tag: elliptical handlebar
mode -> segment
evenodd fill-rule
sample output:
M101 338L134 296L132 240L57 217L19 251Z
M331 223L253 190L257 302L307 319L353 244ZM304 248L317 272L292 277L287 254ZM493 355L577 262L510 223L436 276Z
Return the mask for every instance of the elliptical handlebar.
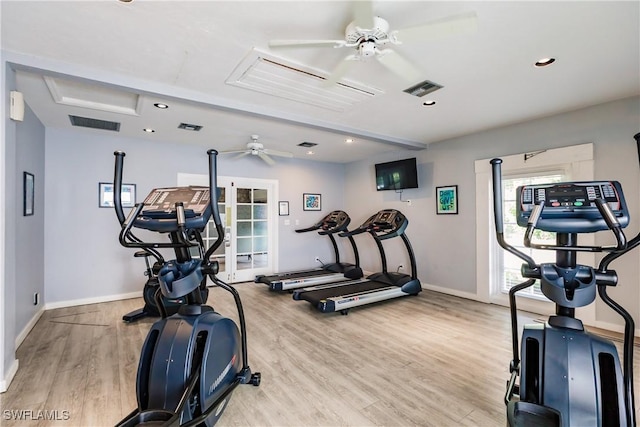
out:
M209 247L204 256L204 261L208 263L211 256L220 246L223 243L225 234L221 221L218 205L217 178L217 159L218 151L214 149L209 149L207 152L209 160L209 176L210 198L210 203L212 211L212 215L215 226L216 227L217 235L216 241Z
M123 225L125 221L125 216L123 210L121 201L122 181L122 175L124 158L126 154L122 151L114 151L115 158L114 179L114 193L113 198L114 202L114 206L117 217L121 225Z
M526 262L531 269L536 269L537 265L533 259L524 253L507 243L504 237L503 214L502 178L501 169L502 159L495 158L490 161L492 168L492 183L493 191L494 213L494 219L497 241L501 247Z

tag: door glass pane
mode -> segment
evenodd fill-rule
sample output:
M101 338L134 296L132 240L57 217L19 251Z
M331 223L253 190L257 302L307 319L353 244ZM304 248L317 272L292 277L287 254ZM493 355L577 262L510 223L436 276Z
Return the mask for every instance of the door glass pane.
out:
M221 203L226 203L226 201L225 196L226 198L225 190L227 190L223 187L219 187L217 188L219 196L218 197L218 202Z
M252 269L253 267L252 257L251 253L246 255L237 255L237 259L236 262L237 266L237 270L245 270Z
M251 236L252 234L252 223L249 221L238 221L237 224L237 235L240 236Z
M268 258L268 254L266 253L254 253L253 256L253 268L263 268L267 267Z
M252 245L252 239L249 237L238 237L237 240L237 252L240 253L245 253L243 254L251 253Z
M251 203L251 189L243 188L237 188L237 203Z
M254 194L253 193L254 197L253 202L255 203L266 204L268 200L267 199L267 190L265 189L255 189L253 190Z
M254 221L253 234L256 236L264 236L266 235L268 230L266 221Z
M268 241L266 237L254 237L253 242L254 247L253 248L254 252L266 252L268 248Z
M251 205L238 205L237 208L237 214L236 216L238 220L250 220L251 218L252 211L251 210Z
M267 206L265 205L254 205L253 208L253 218L256 219L267 219Z

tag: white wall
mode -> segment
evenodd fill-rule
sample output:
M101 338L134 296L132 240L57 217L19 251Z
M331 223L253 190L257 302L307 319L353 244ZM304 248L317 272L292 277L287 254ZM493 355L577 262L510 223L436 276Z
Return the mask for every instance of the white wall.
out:
M476 296L475 187L474 161L491 157L592 142L595 148L595 179L618 179L623 185L632 218L626 232L630 238L638 233L640 221L640 176L634 134L640 131L640 97L633 97L576 111L486 131L433 144L426 150L417 153L420 189L405 190L403 199L412 199L412 206L398 201L398 195L391 192L376 192L374 186L373 163L407 157L407 153L396 153L350 164L346 170L345 191L345 208L352 216L362 216L386 207L397 208L407 215L410 222L407 232L416 252L419 279L424 283L437 286L452 293L472 297ZM611 267L618 271L620 278L618 287L609 291L612 296L623 303L638 321L640 309L640 254L636 252L614 262ZM434 187L458 184L459 198L459 215L436 215ZM597 309L598 320L608 323L620 323L619 319L605 306L600 303ZM402 247L396 252L388 251L390 268L404 261ZM597 243L603 244L609 240L609 236L598 233ZM374 268L378 260L371 260L364 268Z
M98 183L113 181L114 150L126 151L123 182L137 184L137 201L143 200L152 188L176 185L177 173L208 174L207 149L216 148L214 142L210 148L186 143L157 143L149 140L126 138L104 131L46 129L46 190L45 291L47 304L57 305L74 300L88 300L142 291L144 263L132 257L134 250L121 247L118 241L119 225L112 208L98 208ZM279 271L315 267L313 257L317 255L330 260L332 255L329 240L314 233L297 234L293 231L297 220L300 228L313 224L329 211L343 208L344 165L292 159L277 159L277 165L272 167L251 156L236 159L232 156L220 155L218 161L218 175L275 179L279 181L279 199L290 201L290 217L279 217ZM322 193L322 212L302 212L302 192ZM290 226L283 225L286 218L292 222Z

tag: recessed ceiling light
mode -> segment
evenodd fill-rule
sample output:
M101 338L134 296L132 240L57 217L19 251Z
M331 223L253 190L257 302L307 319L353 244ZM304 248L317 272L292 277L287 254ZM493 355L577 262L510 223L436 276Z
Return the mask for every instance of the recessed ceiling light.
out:
M346 138L348 139L345 139L345 143L349 144L354 142L354 139L350 138Z
M166 104L162 103L155 103L154 106L160 109L167 109L170 107Z
M152 133L156 131L155 130L150 128L144 128L143 131L148 133Z
M555 62L556 59L554 58L549 57L547 58L542 58L535 62L534 66L539 68L547 66Z
M309 152L308 150L306 154L308 155L312 155L315 154L314 151L309 150Z
M424 106L432 106L436 104L436 101L432 100L428 100L423 103Z

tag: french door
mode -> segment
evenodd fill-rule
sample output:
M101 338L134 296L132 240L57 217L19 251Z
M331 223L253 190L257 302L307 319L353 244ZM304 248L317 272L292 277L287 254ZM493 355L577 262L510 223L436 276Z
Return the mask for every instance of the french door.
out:
M255 276L271 272L277 264L277 217L275 211L277 204L277 181L247 178L222 177L218 178L218 205L225 234L223 244L214 252L213 257L219 264L218 277L227 282L233 283L254 280ZM195 185L208 185L208 175L180 174L178 176L178 186ZM202 235L206 248L217 239L217 230L211 220Z

